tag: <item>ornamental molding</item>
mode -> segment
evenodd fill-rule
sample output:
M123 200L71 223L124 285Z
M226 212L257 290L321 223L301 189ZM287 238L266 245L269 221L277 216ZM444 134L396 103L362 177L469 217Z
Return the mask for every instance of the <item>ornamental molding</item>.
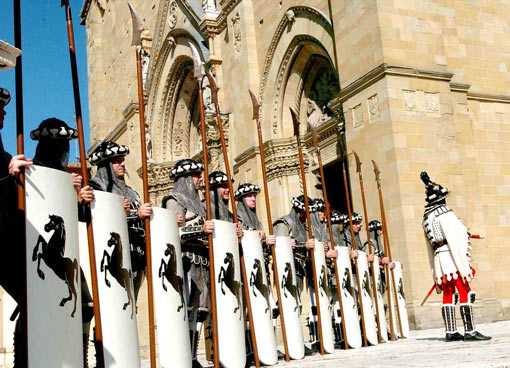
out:
M510 104L510 95L504 95L492 94L476 92L467 92L467 99L470 100L481 102L494 103L499 103Z
M366 89L378 81L387 76L398 76L410 78L419 78L439 81L450 82L453 77L454 73L439 71L411 68L383 63L370 71L347 86L343 88L335 98L327 104L329 108L334 111L338 110L342 104L360 92Z

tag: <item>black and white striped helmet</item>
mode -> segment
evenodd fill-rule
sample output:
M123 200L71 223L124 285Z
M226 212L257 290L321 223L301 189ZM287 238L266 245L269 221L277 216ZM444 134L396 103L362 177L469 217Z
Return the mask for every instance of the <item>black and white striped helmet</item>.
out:
M344 214L337 210L333 210L331 214L331 223L334 224L345 224L347 220L348 223L348 216Z
M382 223L380 221L376 220L371 220L373 221L370 221L368 226L370 231L382 230Z
M70 127L63 121L59 119L55 118L44 119L40 124L39 127L30 132L30 136L32 140L53 139L57 139L72 140L78 138L78 133L76 129Z
M237 200L239 200L244 196L251 193L256 193L257 195L260 191L260 187L255 184L246 183L239 185L238 189L234 193L236 201Z
M11 96L8 90L0 87L0 102L4 102L3 103L5 107L11 100Z
M426 187L426 197L425 199L428 204L432 204L444 200L450 193L448 189L432 181L429 176L425 171L420 174L421 181L422 180Z
M297 197L292 197L291 202L292 206L299 211L305 211L305 208L304 195L301 195ZM315 206L312 200L308 197L308 203L310 213L315 211Z
M360 222L364 219L363 218L362 215L359 214L355 212L352 212L351 216L352 220L353 223Z
M225 185L228 183L228 179L226 174L224 172L220 171L215 171L209 174L209 184L211 189L216 187ZM232 183L235 181L234 178L231 178Z
M109 141L104 141L97 146L92 153L89 158L90 163L93 165L98 165L104 161L112 159L116 157L120 157L125 156L129 153L129 148L125 145L121 145L115 142Z
M203 172L204 167L202 163L198 163L192 159L184 159L176 162L175 166L171 170L169 175L171 179L175 179L181 176L188 175L192 173L199 172Z
M324 200L317 198L318 199L314 199L314 204L316 212L317 211L325 211L326 207Z

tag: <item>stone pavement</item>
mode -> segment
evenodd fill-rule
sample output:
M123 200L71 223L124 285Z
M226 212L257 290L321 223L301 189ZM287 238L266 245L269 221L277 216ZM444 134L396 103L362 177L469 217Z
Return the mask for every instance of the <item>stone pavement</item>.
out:
M510 368L510 321L498 322L478 325L478 329L481 333L494 337L488 342L444 342L444 328L411 331L411 337L394 342L390 342L367 348L337 351L333 354L321 356L317 355L298 361L292 361L288 363L280 360L278 367L320 368L333 367L363 368L368 367L463 367L461 368L476 367ZM148 361L144 361L142 367L149 367Z

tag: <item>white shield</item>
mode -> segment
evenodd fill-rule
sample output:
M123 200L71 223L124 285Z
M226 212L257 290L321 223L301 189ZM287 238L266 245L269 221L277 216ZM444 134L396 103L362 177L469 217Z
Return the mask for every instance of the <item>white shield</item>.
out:
M245 322L243 316L242 290L238 239L236 232L236 224L218 220L214 220L213 246L214 254L214 262L216 289L217 318L218 326L219 358L222 365L226 368L244 367L246 360L245 338L244 331Z
M294 260L290 237L283 237L277 236L275 248L279 278L279 285L283 312L285 324L287 341L290 359L302 359L304 356L304 341L301 323L300 308L300 300L299 291L297 287Z
M77 367L83 365L82 350L81 290L79 260L77 195L73 187L71 175L57 170L33 165L26 173L26 225L28 304L28 358L30 367Z
M325 352L330 353L334 353L334 336L331 317L332 310L331 301L332 296L328 281L328 272L325 259L324 244L316 240L315 243L314 253L315 267L315 276L317 281L319 292L319 297L321 317L322 334L323 344ZM312 302L315 306L315 301Z
M157 330L160 362L162 367L180 366L184 367L191 366L191 351L183 279L184 275L182 263L181 246L179 232L174 212L161 208L153 207L153 214L151 218L151 239L154 304L156 312Z
M352 274L351 261L349 255L349 248L341 246L335 248L338 252L337 263L337 267L339 274L342 302L345 322L344 320L348 344L352 348L360 348L362 345L362 341L359 320L359 314L356 299L355 282Z
M272 312L269 301L270 287L267 283L267 277L262 246L257 232L245 230L242 240L242 244L247 276L249 280L249 288L252 313L255 327L255 332L259 358L260 362L266 365L273 365L277 363L278 359L276 347L276 340L272 320Z
M381 273L379 261L379 257L375 256L374 259L374 266L376 289L376 294L377 295L373 296L374 300L374 307L375 305L375 298L377 298L377 316L379 324L381 331L381 336L384 341L388 341L387 327L384 306L383 291L383 287L381 277Z
M403 286L403 278L402 267L401 262L395 261L394 275L397 292L398 303L397 304L400 315L400 320L402 324L403 337L409 337L410 333L405 297Z
M392 277L391 279L392 272L390 270L389 276L389 278L387 274L386 281L387 279L387 287L389 291L391 300L391 315L389 311L388 312L391 317L391 320L390 331L391 333L391 328L393 328L393 330L395 338L397 338L401 336L397 318L397 307L395 301L393 289Z
M368 264L367 255L365 252L358 250L358 270L360 279L361 293L365 326L365 329L367 340L371 345L377 345L378 343L377 327L375 319L375 307L372 302L372 294L371 281Z
M114 367L131 368L140 367L140 359L136 318L136 309L133 286L130 253L130 247L126 217L123 206L123 198L118 195L99 191L95 191L95 200L92 204L92 221L94 233L95 250L103 339L105 363L107 367Z

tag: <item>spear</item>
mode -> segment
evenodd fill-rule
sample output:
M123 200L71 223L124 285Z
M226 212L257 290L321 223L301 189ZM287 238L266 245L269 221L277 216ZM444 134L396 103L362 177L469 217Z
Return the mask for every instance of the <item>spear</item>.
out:
M331 222L331 210L329 204L326 187L325 178L322 161L321 152L319 144L319 138L316 130L308 123L308 128L312 135L313 143L317 150L317 154L319 166L322 187L323 193L326 209L326 215L330 238L331 249L335 250L335 245L332 225ZM343 304L341 295L340 280L336 257L333 261L337 288L337 295L340 307L341 317L343 321L345 321L344 316ZM346 351L348 348L348 344L345 323L342 323L342 331L344 338L344 344Z
M20 225L20 239L23 246L23 285L24 289L20 301L24 317L23 323L24 333L24 342L25 362L28 367L28 300L27 269L26 257L27 253L26 242L26 208L25 185L25 169L21 168L17 182L17 219ZM22 54L17 58L15 70L16 96L16 120L17 142L17 155L24 155L24 139L23 91L22 60ZM14 0L14 29L15 47L22 50L21 27L21 0Z
M83 179L83 185L88 186L89 180L86 159L85 144L84 139L82 117L79 84L77 68L73 26L70 6L68 0L62 0L61 6L65 6L70 59L73 85L74 100L80 157L81 175ZM95 321L95 338L97 346L96 353L97 365L101 368L105 366L104 359L102 328L98 288L96 260L95 259L95 249L91 216L91 208L89 202L85 207L87 222L87 233L89 252L89 259L91 270L91 280L93 296L93 305Z
M308 227L308 234L309 240L313 238L309 207L308 202L308 198L303 156L299 130L300 123L296 114L291 107L290 109L291 115L293 120L294 134L297 140L297 144L303 188L303 192L305 207L306 218ZM311 257L313 278L316 300L316 305L318 324L318 331L320 347L320 354L324 356L324 348L322 332L322 327L320 307L319 290L316 275L316 268L314 256L314 250L312 247L311 252Z
M206 131L205 114L203 102L203 86L202 63L198 51L194 45L190 42L190 46L192 53L194 69L194 76L198 82L200 122L201 126L202 148L203 162L204 166L206 210L206 219L207 221L211 220L212 216L210 197L209 181L208 179L209 173L208 162L207 139ZM208 238L210 285L210 297L212 324L213 353L214 365L215 368L220 368L219 357L218 326L217 319L216 291L214 262L213 241L212 234L208 234Z
M219 88L217 86L214 78L208 70L207 75L211 91L212 100L215 106L217 123L219 131L222 150L225 166L230 197L230 201L232 205L232 210L234 222L238 223L237 209L235 205L234 189L230 178L232 177L230 169L227 148L224 136L223 125L218 99L218 92ZM249 291L249 280L247 276L243 252L242 251L241 243L239 240L241 271L244 282L243 284L247 307L250 326L250 333L252 341L254 356L256 367L260 367L256 337L252 310L251 305L251 297Z
M347 183L346 166L346 160L342 164L343 175L344 187L346 198L347 208L349 221L349 225L351 237L351 248L353 251L356 250L356 245L354 232L352 224L352 216L349 191ZM362 295L360 280L359 270L357 261L357 257L353 259L355 268L356 278L358 293L358 297L360 309L362 326L363 336L363 343L365 347L368 346L366 335L366 330L364 314Z
M254 94L249 90L250 95L253 107L253 118L257 125L258 137L263 180L265 198L266 210L268 222L268 232L270 236L274 234L271 212L268 188L265 161L265 155L263 145L263 140L260 121L259 118L259 108L260 106ZM281 302L281 297L280 288L276 287L278 301L278 305L281 322L282 334L285 353L285 359L288 363L290 360L286 332L283 310L283 306ZM279 278L276 258L275 247L271 245L271 249L273 264L274 285L279 285Z
M394 300L396 304L398 301L396 291L394 273L393 269L389 265L392 261L391 252L387 230L386 220L381 186L380 181L380 172L376 163L373 159L372 161L373 167L378 190L380 207L381 215L381 219L383 230L383 238L385 247L385 252L389 259L389 264L385 265L385 271L386 275L390 275L391 280L389 280L393 286ZM391 340L395 340L395 333L393 323L393 311L391 303L391 294L389 284L388 285L387 295L388 299L388 305L390 313L389 317L390 323ZM398 320L400 328L401 336L403 339L403 332L399 308L396 308Z
M138 16L133 6L128 2L129 9L131 14L133 29L133 36L131 46L136 46L136 57L138 88L138 98L139 110L141 159L142 165L143 197L144 204L150 202L148 183L147 155L146 151L145 128L144 95L143 87L142 70L141 41L141 34L143 30ZM149 324L150 364L152 368L156 367L155 329L154 304L153 278L152 269L151 231L150 221L150 217L144 218L145 232L146 253L147 269L148 303Z
M367 235L367 239L369 254L372 254L372 248L370 236L370 231L369 227L367 210L365 197L364 190L363 180L361 168L361 162L357 153L353 151L356 163L356 169L358 174L361 192L362 201ZM378 336L379 342L382 342L381 327L381 322L379 316L379 307L377 295L376 280L375 271L373 262L370 262L371 275L372 281L372 291L374 296L374 300L376 309ZM379 272L379 270L376 271Z

